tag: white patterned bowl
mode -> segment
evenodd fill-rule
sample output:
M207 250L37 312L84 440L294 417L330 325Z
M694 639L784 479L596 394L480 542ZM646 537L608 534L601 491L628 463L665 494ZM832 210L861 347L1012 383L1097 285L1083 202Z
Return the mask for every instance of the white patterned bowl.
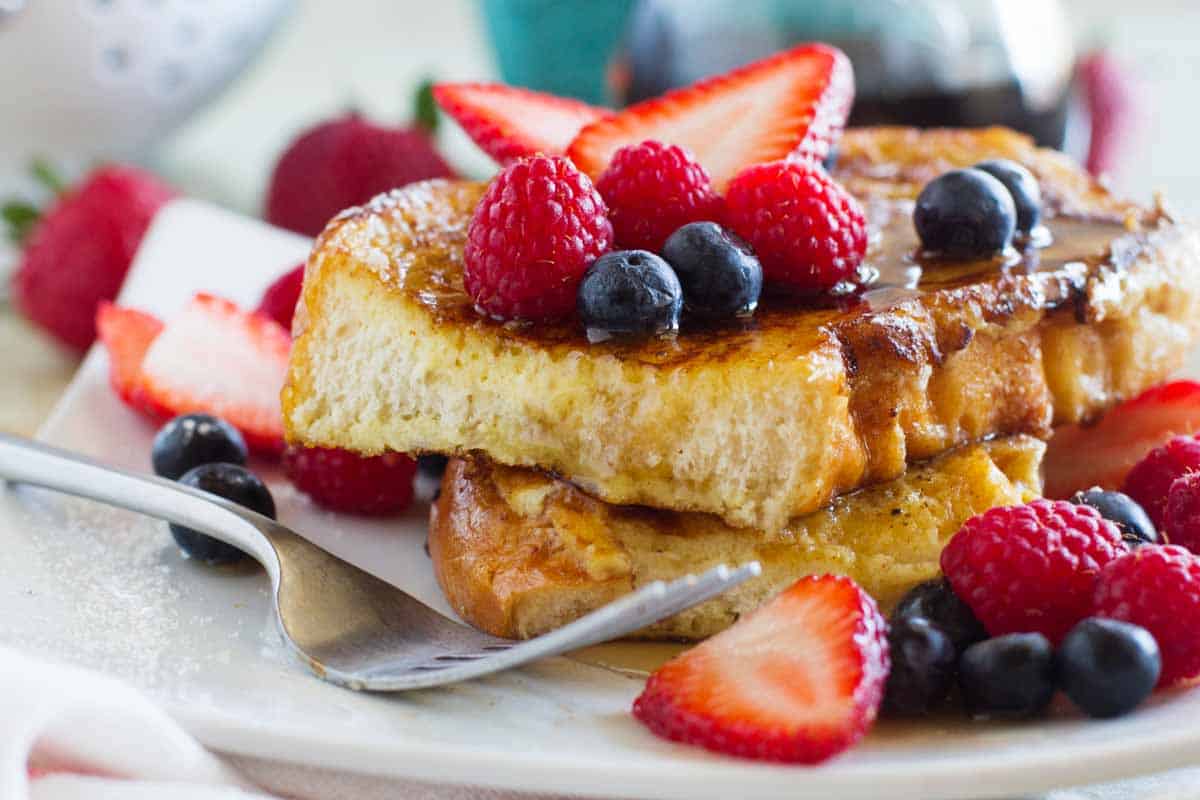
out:
M164 136L229 82L252 59L289 8L292 0L5 0L0 0L0 74L4 88L0 95L0 197L29 193L28 165L34 157L46 158L73 174L100 160L141 161Z

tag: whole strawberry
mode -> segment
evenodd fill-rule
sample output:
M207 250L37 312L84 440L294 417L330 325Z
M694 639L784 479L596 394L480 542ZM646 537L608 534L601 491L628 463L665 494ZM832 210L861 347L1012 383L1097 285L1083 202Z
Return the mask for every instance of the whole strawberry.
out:
M435 149L431 134L435 117L428 113L419 116L419 123L412 127L387 127L368 120L355 111L344 116L321 123L301 134L283 153L273 171L266 200L266 220L273 224L308 236L318 235L331 218L344 209L364 203L380 193L425 179L453 177L455 173Z
M151 174L131 167L115 165L97 169L78 185L61 193L52 205L32 223L23 239L23 255L13 279L14 298L20 311L68 347L81 351L89 347L96 338L95 317L100 302L115 299L143 236L158 209L174 196L174 192Z
M854 277L865 256L867 243L867 227L864 213L859 203L818 164L802 161L779 161L748 167L730 183L726 198L729 226L752 246L761 263L767 281L803 294L820 293Z
M477 206L468 229L463 258L465 288L480 309L498 319L551 320L564 317L575 311L577 291L589 266L612 246L613 232L605 204L589 178L563 157L535 156L517 161L495 177Z

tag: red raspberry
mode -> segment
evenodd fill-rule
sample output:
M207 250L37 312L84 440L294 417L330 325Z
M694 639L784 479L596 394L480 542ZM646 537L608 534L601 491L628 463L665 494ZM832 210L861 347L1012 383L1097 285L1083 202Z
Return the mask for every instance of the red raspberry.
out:
M1164 517L1161 529L1166 541L1183 547L1194 553L1200 552L1200 472L1190 472L1173 481L1169 490L1164 510Z
M941 555L941 566L955 593L968 604L992 636L1021 632L1040 632L1056 644L1077 622L1088 615L1094 580L1101 568L1126 550L1118 529L1092 508L1063 501L1036 500L1026 505L994 508L968 520L949 542Z
M14 282L15 299L22 312L69 347L83 351L96 337L95 318L99 303L115 299L142 238L159 208L173 197L173 191L150 174L130 167L112 166L97 170L78 186L62 195L41 217L31 231Z
M340 449L289 447L284 455L285 472L293 484L318 504L332 510L364 515L377 516L400 512L409 506L413 497L413 481L416 471L416 461L402 454L390 453L372 457L365 457Z
M575 310L577 289L588 266L611 247L613 235L605 204L588 177L579 171L565 158L540 155L521 160L504 169L490 184L470 223L464 253L464 283L467 291L481 310L501 319L550 320L567 316Z
M302 290L305 267L303 262L278 278L266 289L256 311L273 319L290 332L292 328L293 316Z
M343 209L363 203L380 193L421 180L454 176L454 172L435 149L430 134L419 126L411 128L380 126L355 113L322 123L302 133L282 154L272 173L266 204L266 219L273 224L309 236L318 235L330 219Z
M1171 545L1141 547L1111 562L1101 571L1094 588L1093 611L1095 615L1127 621L1144 627L1155 637L1162 655L1162 669L1158 686L1167 686L1200 676L1200 558L1182 547Z
M1143 506L1156 528L1162 529L1168 493L1173 482L1188 472L1200 471L1200 441L1188 436L1177 436L1163 445L1152 450L1127 473L1121 490Z
M617 151L608 167L597 181L596 187L608 206L616 243L622 248L660 251L669 235L685 224L698 221L720 221L723 214L723 202L713 189L707 171L682 147L646 140L640 144L626 146Z
M867 242L866 220L861 205L819 165L796 161L778 161L750 167L738 175L729 185L726 198L728 222L731 228L752 245L762 265L766 279L805 293L818 293L853 278L865 255Z

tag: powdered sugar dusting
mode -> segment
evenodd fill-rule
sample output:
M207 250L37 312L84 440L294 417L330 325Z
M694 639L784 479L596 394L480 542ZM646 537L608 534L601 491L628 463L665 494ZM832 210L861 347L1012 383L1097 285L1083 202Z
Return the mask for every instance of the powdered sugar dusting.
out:
M206 606L205 594L214 577L240 587L248 580L261 583L261 603L267 603L266 582L255 568L217 571L182 557L163 523L135 513L32 490L22 490L16 504L33 558L42 569L25 569L21 575L26 598L42 624L30 625L28 620L0 620L0 637L7 643L116 675L139 685L167 688L184 685L200 671L205 658L227 663L233 658L233 643L222 637L237 638L243 633L236 628L231 632ZM249 611L244 624L270 630L260 613ZM180 647L181 642L196 641L195 647Z
M315 250L318 259L322 253L345 252L353 260L375 272L384 283L402 282L415 253L424 248L447 244L447 239L456 240L464 236L470 213L482 189L482 185L463 182L457 184L443 180L431 180L414 184L377 196L361 207L344 211L327 230L326 238ZM456 260L459 247L455 247L452 259Z

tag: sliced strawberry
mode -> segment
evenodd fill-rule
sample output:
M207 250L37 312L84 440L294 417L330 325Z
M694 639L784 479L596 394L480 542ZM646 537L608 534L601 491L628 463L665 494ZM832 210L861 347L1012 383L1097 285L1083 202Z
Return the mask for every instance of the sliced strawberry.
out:
M147 351L163 329L163 323L154 316L132 309L119 307L107 302L102 302L97 311L96 322L99 338L109 352L111 385L116 393L125 403L138 410L148 412L152 407L145 395L140 380L141 366Z
M471 139L482 149L503 165L522 157L536 154L561 155L583 127L609 115L610 111L567 98L499 84L477 83L443 83L434 86L433 93L440 107L458 122Z
M885 623L874 601L848 577L825 576L804 578L737 624L672 660L652 675L633 707L633 714L659 736L737 756L782 762L819 763L846 749L863 736L877 715L890 665Z
M597 179L620 147L649 140L684 146L706 168L718 193L738 173L750 165L782 159L797 154L823 159L844 127L855 94L851 61L838 49L820 44L803 45L733 71L634 105L584 128L567 149L568 156L593 179Z
M1190 435L1200 432L1200 383L1192 381L1177 381L1158 386L1112 409L1094 426L1067 425L1057 429L1049 443L1044 462L1045 497L1064 500L1077 491L1095 486L1107 489L1119 489L1127 472L1151 450L1177 435Z
M169 322L147 351L141 367L141 388L159 416L167 417L196 412L209 413L225 419L241 431L251 449L263 455L278 455L283 449L282 415L278 396L284 384L291 338L279 324L263 315L244 312L228 301L199 293L183 312Z

